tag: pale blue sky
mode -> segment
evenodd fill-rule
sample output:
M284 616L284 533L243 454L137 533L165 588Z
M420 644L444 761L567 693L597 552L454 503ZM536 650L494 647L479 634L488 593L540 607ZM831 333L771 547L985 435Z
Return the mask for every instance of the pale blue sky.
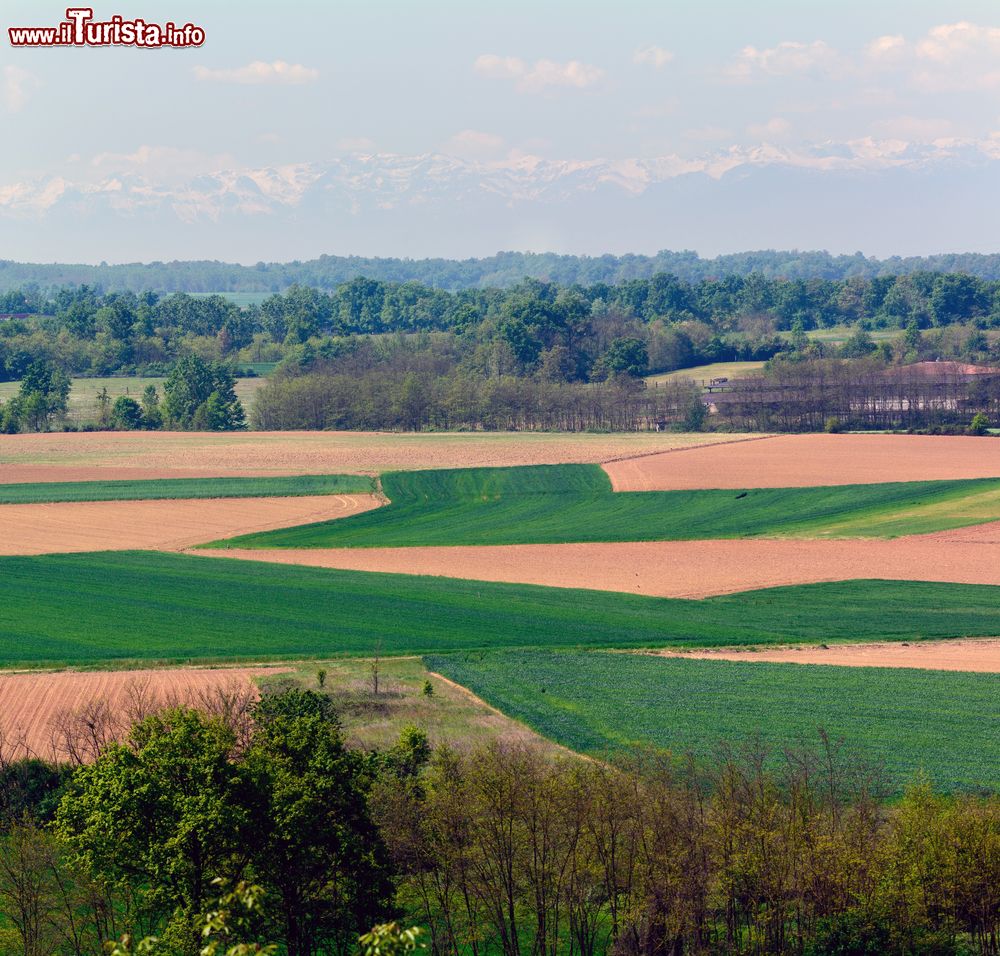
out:
M994 0L880 0L717 2L434 2L189 2L185 0L131 0L95 6L95 15L196 22L207 30L207 43L198 50L10 49L6 27L53 24L62 19L64 4L6 0L0 13L0 110L4 147L0 152L0 256L18 258L45 254L38 237L27 240L21 257L13 224L26 221L25 237L52 211L53 180L78 186L137 176L147 189L172 191L214 171L322 163L349 153L415 156L437 152L501 169L528 156L555 161L690 159L706 163L763 145L781 153L783 163L811 167L817 149L826 157L851 154L847 167L891 169L904 147L969 148L990 162L1000 156L1000 10ZM90 256L115 217L94 219L86 242L81 238L92 211L80 213L80 236L53 241L52 256ZM176 238L157 246L154 216L123 203L114 214L150 219L134 245L141 257L181 255ZM199 208L204 229L216 229L217 256L224 259L237 226ZM381 249L327 248L319 233L294 252L393 252L391 240ZM459 201L458 187L446 177L437 183L434 202ZM429 220L426 254L449 251ZM73 227L72 209L57 220Z

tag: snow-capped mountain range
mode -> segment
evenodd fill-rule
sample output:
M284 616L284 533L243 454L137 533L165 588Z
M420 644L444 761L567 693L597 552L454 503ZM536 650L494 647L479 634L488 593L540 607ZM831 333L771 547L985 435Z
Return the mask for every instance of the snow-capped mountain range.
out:
M525 154L487 162L444 155L351 154L330 160L260 168L224 169L186 179L159 177L126 160L87 179L52 175L0 187L0 256L21 259L37 256L38 243L47 243L43 258L66 257L103 245L100 258L243 257L250 260L333 251L394 255L475 255L510 247L596 253L680 245L712 252L760 245L838 247L888 253L924 252L909 247L910 223L921 222L940 236L932 248L998 248L993 229L1000 188L1000 137L983 140L939 140L924 144L867 139L802 149L768 145L730 149L692 159L674 155L640 159L551 160Z

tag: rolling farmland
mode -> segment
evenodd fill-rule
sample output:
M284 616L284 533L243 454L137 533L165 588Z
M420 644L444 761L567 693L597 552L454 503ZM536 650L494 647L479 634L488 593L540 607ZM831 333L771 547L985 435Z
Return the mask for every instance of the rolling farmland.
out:
M932 532L1000 519L1000 479L800 488L647 492L613 492L607 474L597 465L563 465L500 469L468 469L389 473L382 476L382 489L391 501L387 507L346 521L293 528L218 542L213 547L266 548L398 547L686 540L764 536L837 537L885 537Z
M69 482L41 482L21 484L0 484L0 505L73 502L218 499L311 496L337 494L364 494L374 492L373 482L364 476L348 475L306 475L289 477L252 478L210 478Z
M1000 634L1000 589L986 586L863 581L764 590L697 601L661 599L594 591L461 581L453 579L329 570L151 552L110 553L0 558L0 665L55 663L88 664L110 661L273 659L287 657L368 656L379 648L387 655L530 647L691 647L858 640L911 640Z
M821 727L834 741L842 739L854 754L883 766L895 791L922 771L941 789L972 789L1000 785L1000 676L913 670L669 659L646 655L539 651L427 657L427 667L470 688L483 699L567 747L590 754L648 746L709 757L723 741L734 746L762 744L777 752L788 746L816 747Z

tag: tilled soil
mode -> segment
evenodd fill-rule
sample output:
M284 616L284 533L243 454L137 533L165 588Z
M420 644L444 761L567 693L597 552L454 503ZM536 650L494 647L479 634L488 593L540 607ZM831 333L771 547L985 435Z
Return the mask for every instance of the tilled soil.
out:
M413 470L434 468L506 466L584 462L597 463L620 457L711 443L746 440L746 435L643 433L618 434L482 433L243 432L232 433L135 432L131 433L71 433L0 436L0 483L24 482L353 473L372 474L395 469Z
M654 652L664 656L680 656L700 659L807 664L826 664L839 666L909 668L991 673L1000 673L1000 640L994 639L966 640L957 639L945 641L839 644L827 647L811 646L742 650L726 649L686 652L682 653L667 651Z
M382 503L373 494L227 499L84 502L0 505L0 555L18 555L140 549L179 550L231 536L344 517L377 507Z
M24 755L25 751L49 759L66 759L67 743L85 750L93 742L85 737L121 735L133 720L158 707L177 704L208 705L221 693L240 698L256 698L256 690L250 679L263 673L279 673L283 668L245 667L241 668L173 668L121 671L30 673L0 674L0 739L7 759ZM81 738L67 742L66 735L78 732Z
M727 489L770 487L794 487L1000 477L1000 438L954 436L866 435L778 435L759 440L694 448L612 462L604 466L616 491Z
M651 596L694 598L779 586L856 579L889 579L1000 585L998 550L1000 522L973 528L887 540L840 540L762 539L576 544L344 549L220 550L198 554L332 568L400 573L624 592Z

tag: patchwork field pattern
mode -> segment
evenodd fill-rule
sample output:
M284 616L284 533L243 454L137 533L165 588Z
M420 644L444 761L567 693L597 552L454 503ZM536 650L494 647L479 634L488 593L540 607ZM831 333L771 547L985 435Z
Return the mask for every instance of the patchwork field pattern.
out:
M324 474L375 474L394 469L489 467L607 461L619 457L712 444L753 440L753 436L741 435L645 433L631 434L469 433L249 432L209 433L168 432L0 435L0 483L166 478Z
M833 537L888 537L929 532L1000 519L1000 479L891 483L806 488L614 493L607 475L597 465L560 465L499 469L469 469L387 473L382 478L382 489L391 502L387 507L347 521L292 528L215 543L215 547L263 548L396 547L687 540L765 536Z
M840 642L876 641L906 655L882 654L908 664L929 639L997 638L1000 627L1000 441L907 436L447 435L101 433L0 437L0 554L31 555L0 558L0 666L338 658L363 673L368 655L429 655L433 667L560 744L592 753L641 744L707 753L724 739L737 745L757 736L776 747L815 743L820 726L888 769L895 785L925 769L943 789L997 786L998 674L763 663L779 646L812 644L809 660L846 653ZM754 662L663 658L608 650L762 648ZM963 646L989 671L981 649L999 644L981 641L952 644L959 671ZM25 724L33 711L30 691L7 708ZM79 700L118 692L82 681ZM168 553L215 540L215 548L188 554ZM294 565L339 563L352 571ZM49 698L40 683L35 711Z
M650 598L608 592L460 581L452 579L328 570L154 552L123 552L0 559L0 666L48 663L84 664L115 660L254 660L311 657L393 655L527 647L707 647L857 640L911 640L1000 635L1000 589L967 585L861 581L757 591L697 601Z
M956 674L931 671L670 659L645 655L541 651L427 657L427 667L470 688L483 699L567 747L595 755L629 748L654 746L681 754L710 755L723 740L734 746L762 744L779 753L784 747L817 747L821 728L835 741L843 738L856 756L885 767L890 785L897 791L921 771L942 789L972 789L1000 785L1000 677L992 674Z

